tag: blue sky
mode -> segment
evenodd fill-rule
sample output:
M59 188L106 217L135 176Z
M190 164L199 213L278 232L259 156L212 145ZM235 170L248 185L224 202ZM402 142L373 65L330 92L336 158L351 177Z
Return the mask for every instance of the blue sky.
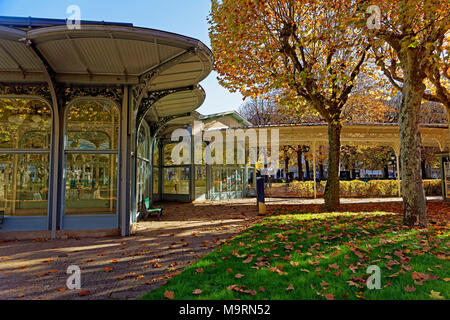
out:
M158 29L177 33L192 37L200 40L210 47L210 43L206 18L210 10L210 0L78 0L0 0L0 15L51 18L69 18L66 10L69 5L78 5L81 10L81 19L86 20L94 20L132 23L136 26ZM226 89L220 86L216 80L217 74L213 72L201 84L205 90L207 96L205 102L198 110L201 114L207 114L231 110L235 110L243 103L241 94L231 93Z

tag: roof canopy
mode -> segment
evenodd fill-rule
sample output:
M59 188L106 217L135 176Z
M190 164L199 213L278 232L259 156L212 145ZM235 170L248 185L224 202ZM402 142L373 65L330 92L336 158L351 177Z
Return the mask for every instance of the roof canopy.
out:
M166 97L159 103L156 113L163 115L196 110L204 100L204 92L196 86L212 71L213 57L211 51L200 41L192 38L172 33L151 29L135 27L131 24L87 21L81 21L81 29L69 29L66 24L67 20L5 17L0 17L0 82L7 84L24 83L47 83L46 70L50 71L55 82L68 86L96 86L135 85L147 83L149 92L193 86L194 92L179 92Z

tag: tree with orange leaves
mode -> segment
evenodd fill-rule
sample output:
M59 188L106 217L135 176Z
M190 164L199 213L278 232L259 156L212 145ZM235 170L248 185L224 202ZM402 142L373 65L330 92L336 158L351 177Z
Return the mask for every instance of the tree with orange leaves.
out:
M423 99L441 102L449 108L449 84L448 80L449 72L448 47L450 20L450 2L439 0L385 0L374 2L367 0L358 1L360 13L370 13L369 19L353 16L356 22L368 37L376 63L390 81L393 86L402 92L402 101L399 114L399 120L401 144L401 157L403 209L404 213L403 223L408 226L419 226L423 227L427 226L426 211L426 200L422 185L421 168L421 140L419 128L420 110ZM431 86L427 91L427 82Z
M232 91L239 91L246 97L256 97L278 89L283 99L288 102L288 106L302 112L312 108L327 122L329 142L328 178L324 196L327 209L336 209L339 205L339 156L341 144L340 137L342 127L341 114L366 59L368 47L362 34L344 23L347 14L356 14L354 3L344 0L321 1L291 0L212 0L212 10L209 18L211 43L215 58L215 69L220 75L219 80L222 85Z

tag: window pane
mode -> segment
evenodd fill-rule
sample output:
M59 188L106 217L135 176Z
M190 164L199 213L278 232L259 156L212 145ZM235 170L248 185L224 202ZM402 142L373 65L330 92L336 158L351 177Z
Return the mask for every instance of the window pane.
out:
M153 170L153 194L159 194L159 169L154 167Z
M227 173L227 169L225 168L224 168L220 171L222 171L222 177L221 175L222 181L222 192L227 192L228 190L228 186L229 178Z
M137 150L137 154L139 158L140 157L148 159L150 155L149 154L150 137L149 136L148 126L145 121L143 121L140 126L138 134Z
M66 177L65 214L116 214L117 190L117 154L68 154L66 162Z
M137 159L136 188L136 195L137 203L139 204L143 202L148 196L149 198L149 193L148 186L149 188L150 171L149 162L139 158Z
M89 101L80 101L72 105L67 116L68 126L66 145L66 150L96 150L117 149L118 143L119 117L119 113L117 108L111 104L101 101L91 100Z
M48 154L0 154L0 210L5 210L5 216L47 216L48 196L49 160Z
M197 198L205 194L206 194L206 167L204 166L196 166L195 169L196 174L195 185L195 197Z
M164 161L163 165L169 166L174 164L171 154L174 147L175 147L176 143L172 143L168 144L165 144L164 146L163 153Z
M189 194L189 186L190 180L189 167L170 167L168 168L164 168L164 193L169 194Z
M49 149L51 129L51 111L49 106L40 100L20 99L0 99L0 148L17 149L15 148L38 149Z

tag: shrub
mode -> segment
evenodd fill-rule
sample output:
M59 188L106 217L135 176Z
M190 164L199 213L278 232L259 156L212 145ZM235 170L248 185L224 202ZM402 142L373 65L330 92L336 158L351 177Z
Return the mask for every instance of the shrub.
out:
M397 180L371 180L366 182L359 180L354 180L352 181L340 181L340 195L343 197L398 197L398 184ZM309 198L314 197L314 188L313 181L294 181L289 184L289 193L298 197ZM432 180L424 180L423 183L426 196L437 196L441 195L441 179L434 179ZM280 185L273 185L269 193L279 196L283 193L281 187L286 188L286 184ZM317 195L322 196L324 192L326 184L326 181L321 181L317 183ZM278 188L280 192L276 192Z

